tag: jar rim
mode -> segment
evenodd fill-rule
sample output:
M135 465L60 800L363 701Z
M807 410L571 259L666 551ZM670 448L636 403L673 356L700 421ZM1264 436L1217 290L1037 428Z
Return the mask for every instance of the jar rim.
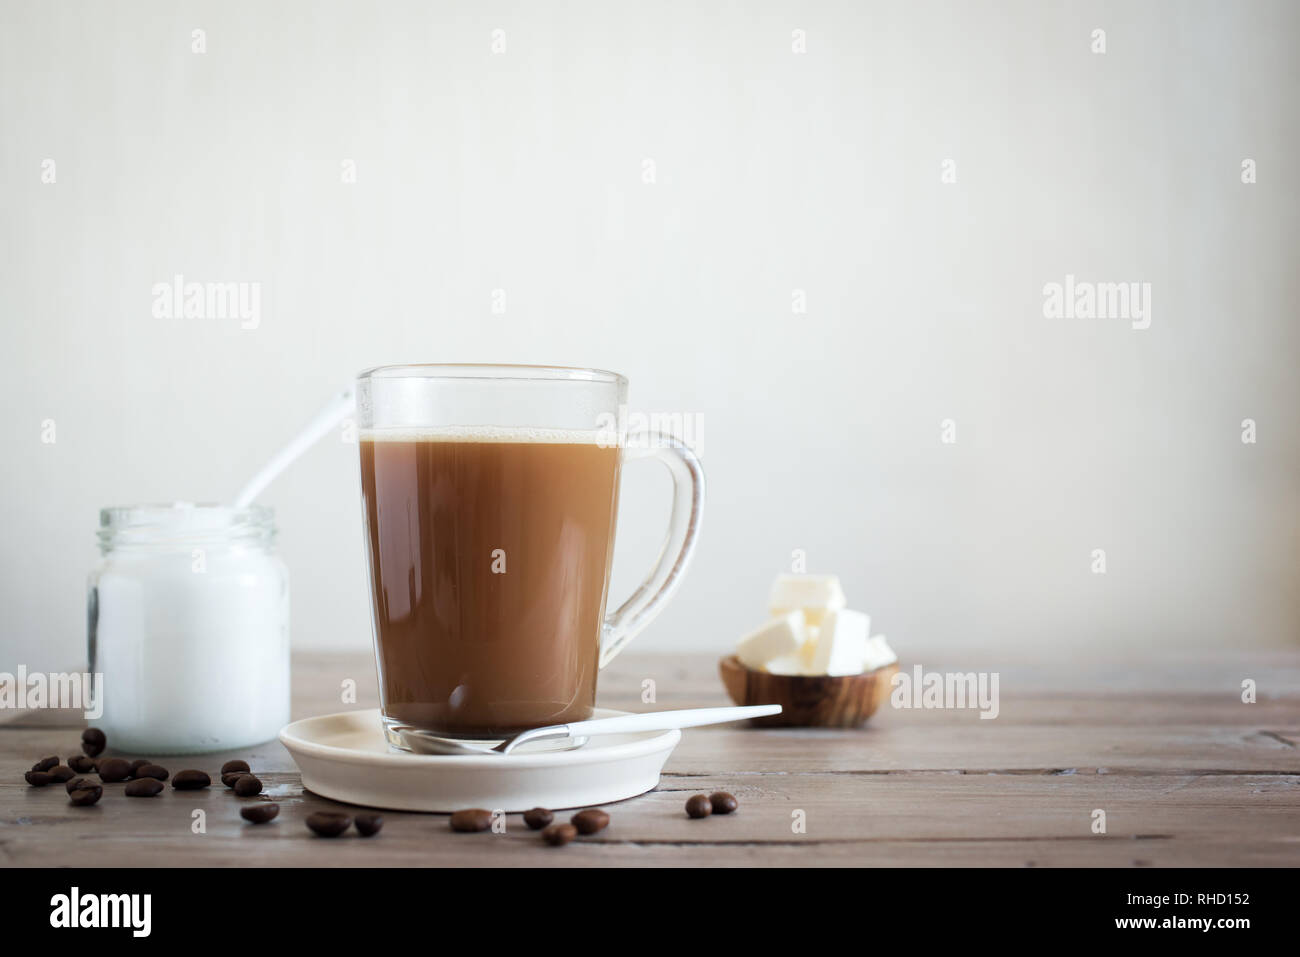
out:
M626 388L627 378L618 373L601 369L578 367L498 363L411 363L376 366L358 372L358 380L406 378L461 379L493 379L618 384Z
M242 507L215 503L151 503L101 508L98 535L102 547L107 548L123 544L173 544L208 543L248 540L271 540L274 534L274 510L268 506L254 504Z

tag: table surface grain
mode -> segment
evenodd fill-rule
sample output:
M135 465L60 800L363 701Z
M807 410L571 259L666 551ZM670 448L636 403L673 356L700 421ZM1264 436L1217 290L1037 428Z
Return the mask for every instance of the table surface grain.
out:
M219 784L203 792L166 791L159 800L127 800L113 784L95 808L70 807L62 787L30 788L22 776L43 755L79 753L77 715L49 712L0 714L0 861L7 866L196 866L721 865L1294 866L1300 863L1300 649L1283 651L1229 651L1140 662L999 663L1000 714L984 721L973 711L883 709L861 730L755 729L738 725L687 730L654 792L610 806L610 828L561 849L549 848L513 814L504 833L455 834L444 816L385 812L386 827L376 839L319 840L302 823L308 812L339 806L304 790L291 758L277 742L241 752L162 760L171 770L196 766L213 773L229 757L247 758L283 809L275 824L254 828L237 815L241 801ZM602 677L600 703L607 707L646 710L727 704L713 657L628 655L619 658ZM294 658L294 717L376 706L373 664L367 656L311 654ZM739 813L694 822L682 810L688 795L721 789L740 799ZM975 671L970 662L934 660L925 670ZM340 689L347 678L358 683L359 701L342 705ZM206 832L192 830L194 808L206 810ZM644 679L654 681L656 702L641 702ZM1256 703L1242 702L1242 684L1255 682ZM1093 833L1096 810L1105 811L1106 833ZM798 811L807 825L801 834L791 827Z

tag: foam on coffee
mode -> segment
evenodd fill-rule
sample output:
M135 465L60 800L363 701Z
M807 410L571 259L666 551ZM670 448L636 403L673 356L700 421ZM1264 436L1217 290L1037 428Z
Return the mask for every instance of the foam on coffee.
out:
M579 445L610 445L610 433L604 430L555 429L507 426L444 426L438 427L366 429L360 430L359 436L362 441L385 442L452 442L475 443L517 443Z

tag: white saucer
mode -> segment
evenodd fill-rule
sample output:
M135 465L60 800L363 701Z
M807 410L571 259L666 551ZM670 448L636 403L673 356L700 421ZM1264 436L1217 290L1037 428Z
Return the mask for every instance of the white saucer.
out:
M656 787L661 769L682 736L679 729L593 737L585 746L573 750L491 755L442 756L393 752L384 737L378 709L339 713L300 720L284 727L278 736L300 768L304 787L322 796L346 803L396 810L446 813L471 807L516 812L536 807L559 809L604 804L637 796ZM593 717L613 717L625 712L596 708Z

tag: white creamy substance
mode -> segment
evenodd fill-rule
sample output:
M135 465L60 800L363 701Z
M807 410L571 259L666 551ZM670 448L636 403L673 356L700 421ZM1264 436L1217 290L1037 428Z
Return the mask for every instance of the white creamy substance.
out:
M178 515L179 526L166 541L110 548L91 582L96 620L93 668L103 675L103 714L91 724L105 731L112 749L143 755L228 750L272 740L289 719L289 600L287 568L264 543L213 540L210 533L194 542L185 540L195 518Z
M736 656L745 667L780 675L827 676L849 676L876 670L898 661L897 656L883 635L870 636L870 616L847 608L845 595L838 577L830 575L783 574L777 577L769 599L770 621L740 640Z

